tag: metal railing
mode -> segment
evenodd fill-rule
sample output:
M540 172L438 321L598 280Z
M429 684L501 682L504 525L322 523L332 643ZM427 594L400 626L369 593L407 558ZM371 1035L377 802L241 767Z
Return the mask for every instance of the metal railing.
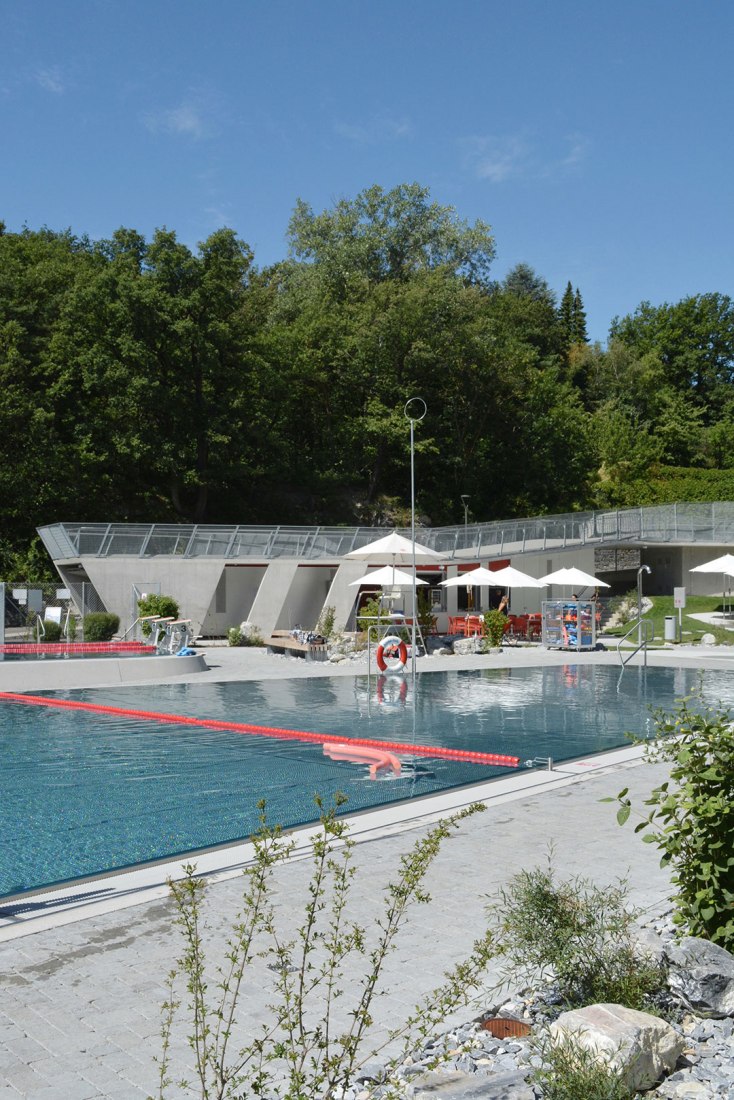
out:
M647 619L639 619L634 622L630 628L617 642L617 653L624 668L636 654L642 651L644 656L644 665L647 666L647 649L654 636L654 627L652 622ZM622 645L636 629L638 632L638 644L625 656L622 655L621 648Z
M509 552L542 551L608 543L639 544L689 543L734 544L734 502L670 504L655 507L574 513L418 530L416 539L451 558L458 557L501 556ZM282 557L312 560L326 558L337 559L385 534L385 528L318 526L309 527L287 526L61 523L37 529L53 561L74 560L89 556L100 557L120 556L242 559L251 557L267 560ZM407 527L400 532L410 537Z

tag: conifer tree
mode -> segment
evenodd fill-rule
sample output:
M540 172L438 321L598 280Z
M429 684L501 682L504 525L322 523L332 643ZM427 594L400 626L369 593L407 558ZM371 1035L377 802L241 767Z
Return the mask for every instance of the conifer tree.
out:
M561 329L567 346L570 346L574 341L573 321L574 313L574 295L572 285L569 279L561 300L559 311L559 317Z
M588 343L588 338L586 322L586 315L580 291L577 286L573 297L572 320L572 338L574 343L583 344Z

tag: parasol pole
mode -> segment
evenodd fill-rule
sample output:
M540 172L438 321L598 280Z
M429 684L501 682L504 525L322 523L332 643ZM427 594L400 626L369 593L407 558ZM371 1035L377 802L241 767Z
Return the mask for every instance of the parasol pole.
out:
M416 662L416 638L417 604L415 535L415 480L414 457L414 425L425 417L427 410L426 402L421 397L415 397L408 400L404 407L404 415L409 420L410 426L411 487L411 531L413 572L412 583L412 596L411 657L411 673L415 682ZM415 404L417 412L410 413L410 406ZM422 405L422 413L418 414Z

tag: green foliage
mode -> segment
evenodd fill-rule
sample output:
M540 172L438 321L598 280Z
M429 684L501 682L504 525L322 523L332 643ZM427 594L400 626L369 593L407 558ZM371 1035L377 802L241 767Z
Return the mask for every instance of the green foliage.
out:
M66 627L67 638L70 643L76 640L78 631L78 621L76 616L71 613L68 617Z
M110 641L119 628L119 615L105 612L95 612L84 615L83 624L83 635L85 641Z
M61 625L55 621L43 620L44 631L41 639L46 642L57 642L61 639L62 631Z
M300 906L300 922L295 932L282 927L283 910L275 901L273 873L290 857L295 844L265 822L263 805L260 831L253 837L254 857L246 871L241 911L227 938L224 962L213 968L207 962L208 938L204 917L205 882L189 864L181 881L169 883L183 942L182 954L169 975L169 995L163 1006L162 1054L159 1060L159 1100L167 1096L171 1083L170 1053L181 1002L180 984L187 990L188 1032L194 1071L202 1099L249 1095L280 1096L287 1100L341 1095L370 1051L367 1038L374 997L384 995L384 970L413 906L430 901L424 880L443 843L465 819L484 807L475 804L438 823L402 857L399 872L386 889L380 918L368 929L351 899L355 876L354 847L346 824L336 816L346 800L338 795L334 807L325 811L319 799L320 827L311 837L311 873L301 903L290 896L288 909ZM487 934L475 943L471 953L391 1039L425 1034L474 991L493 949ZM239 1050L232 1047L238 1011L250 980L253 961L264 958L273 974L270 1016ZM349 967L357 967L358 982L348 980Z
M594 1003L620 1003L632 1008L649 1010L651 996L664 986L664 975L661 967L645 958L636 946L631 931L635 913L628 908L626 882L600 887L582 877L558 881L550 857L547 869L537 868L517 874L490 907L490 927L494 932L505 967L504 980L524 984L550 981L568 1007L579 1007Z
M335 608L332 606L325 606L320 615L316 627L316 633L327 639L331 638L334 634L335 618Z
M228 645L232 647L259 647L264 645L264 641L258 628L250 625L245 629L239 626L230 627L227 632Z
M389 615L386 609L382 604L380 594L376 594L363 601L357 620L357 629L361 632L367 632L368 628L376 625L378 615L386 624L389 623Z
M560 1037L543 1035L531 1044L535 1064L530 1074L530 1082L540 1087L544 1100L629 1100L635 1094L625 1083L623 1069L613 1067L605 1061L601 1061L597 1053L585 1047L571 1035Z
M422 588L416 588L417 608L417 618L424 640L435 630L437 623L437 619L433 611L431 600L430 592Z
M483 635L488 641L491 646L495 648L501 646L504 636L506 625L509 621L507 615L497 609L492 609L484 614L482 626L482 631Z
M683 699L672 713L655 712L656 737L644 743L646 761L670 764L670 778L653 790L644 805L651 808L647 814L638 813L641 819L635 828L645 842L655 844L661 853L661 865L670 867L673 886L674 920L687 935L709 939L730 951L734 949L734 779L734 728L730 711L707 707L701 698ZM618 822L623 825L631 816L632 804L626 788L618 794Z
M149 616L169 617L175 620L179 618L179 605L173 597L162 594L149 593L138 600L138 613L140 617ZM143 622L141 626L143 635L148 638L151 634L154 626L149 622Z

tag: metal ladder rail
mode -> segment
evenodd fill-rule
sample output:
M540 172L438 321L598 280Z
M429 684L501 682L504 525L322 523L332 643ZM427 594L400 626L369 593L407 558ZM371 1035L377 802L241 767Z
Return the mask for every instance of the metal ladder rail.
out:
M644 665L647 666L647 650L649 642L654 638L654 628L652 622L647 619L639 619L634 622L630 628L619 640L617 644L617 652L623 667L624 668L634 656L642 650L644 655ZM638 632L638 645L624 658L621 651L622 643L627 640L636 629Z

